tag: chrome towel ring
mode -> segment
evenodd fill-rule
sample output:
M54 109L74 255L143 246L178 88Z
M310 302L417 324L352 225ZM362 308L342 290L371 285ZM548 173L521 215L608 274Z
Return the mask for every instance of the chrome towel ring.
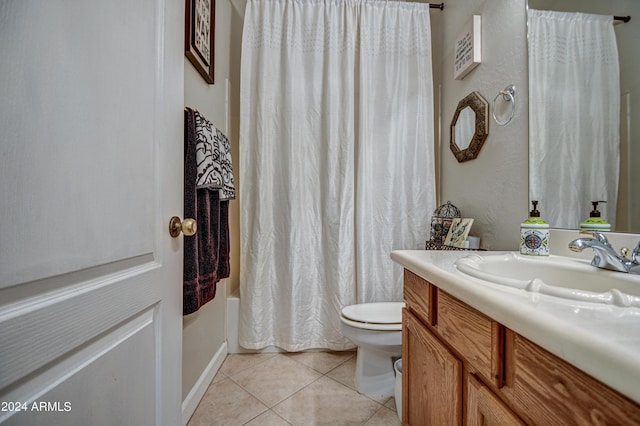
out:
M507 125L512 119L514 115L515 111L515 91L516 93L515 85L512 84L507 86L504 90L500 90L494 99L492 103L492 115L494 119L498 125L503 126ZM502 122L497 119L495 112L495 107L496 101L501 95L504 101L511 102L511 109L509 117L506 121Z

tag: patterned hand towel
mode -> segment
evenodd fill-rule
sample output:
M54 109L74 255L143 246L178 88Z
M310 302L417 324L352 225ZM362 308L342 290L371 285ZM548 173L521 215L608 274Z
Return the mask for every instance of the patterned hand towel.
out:
M220 199L223 200L235 199L236 194L233 176L233 170L231 152L229 141L227 137L209 121L197 111L193 111L195 115L196 143L197 179L196 184L197 188L217 189L220 190Z

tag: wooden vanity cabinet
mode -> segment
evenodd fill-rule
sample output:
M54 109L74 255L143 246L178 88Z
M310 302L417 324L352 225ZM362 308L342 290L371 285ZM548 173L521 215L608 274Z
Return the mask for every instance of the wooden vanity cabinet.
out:
M403 312L403 424L412 426L427 425L572 425L640 425L640 406L634 402L561 359L443 291L433 284L405 269L405 295L406 307Z
M519 420L484 383L491 383L496 386L502 383L503 365L503 354L495 349L503 346L504 328L479 312L471 308L409 271L405 271L405 299L407 306L403 312L403 424L415 426L422 425L460 425L464 424L483 425L519 424L515 423L499 423L500 419Z
M462 402L461 387L463 370L461 361L429 331L422 324L415 316L405 309L403 313L403 408L403 423L413 425L460 425L462 418Z

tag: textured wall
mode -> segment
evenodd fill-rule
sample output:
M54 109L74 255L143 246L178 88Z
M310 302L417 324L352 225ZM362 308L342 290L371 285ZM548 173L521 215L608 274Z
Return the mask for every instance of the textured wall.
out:
M444 11L439 14L431 14L434 25L434 37L439 43L434 42L434 66L437 86L441 86L441 100L440 109L442 129L440 141L441 173L440 202L449 200L461 209L463 216L475 218L471 234L482 238L481 247L493 250L516 250L519 245L519 225L528 215L528 89L526 23L525 0L446 0ZM515 84L517 103L515 115L511 123L502 127L490 118L489 135L479 155L476 159L459 164L449 149L450 123L459 101L473 91L478 91L491 105L496 93L509 84ZM474 13L482 16L482 63L462 80L454 80L453 75L454 39Z

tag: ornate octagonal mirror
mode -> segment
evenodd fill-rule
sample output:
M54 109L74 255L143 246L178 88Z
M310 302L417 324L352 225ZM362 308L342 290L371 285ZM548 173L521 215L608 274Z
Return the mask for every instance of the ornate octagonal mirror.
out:
M450 127L451 132L450 137L450 148L458 162L468 161L477 157L483 144L488 136L488 103L479 93L474 91L460 101L453 116Z

